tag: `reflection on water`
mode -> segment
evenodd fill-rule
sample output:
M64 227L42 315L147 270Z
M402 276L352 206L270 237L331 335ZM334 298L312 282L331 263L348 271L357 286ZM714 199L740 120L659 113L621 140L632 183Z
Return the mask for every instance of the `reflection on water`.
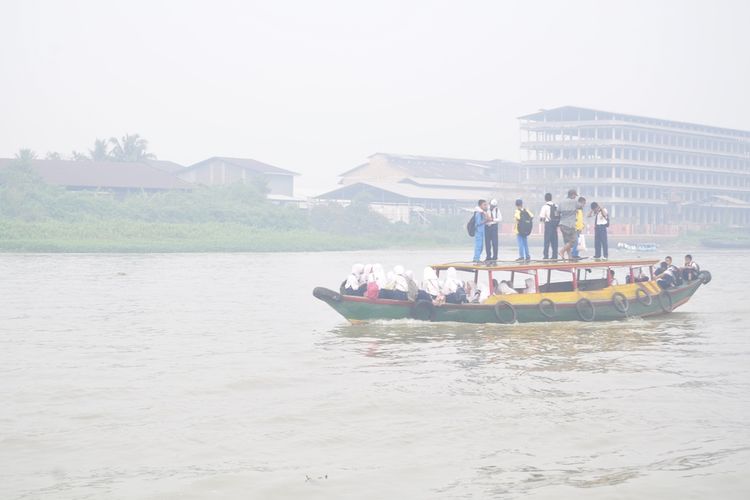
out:
M750 343L744 326L750 320L744 283L749 282L742 254L701 256L700 264L713 272L714 281L677 312L665 317L602 323L478 325L400 321L351 326L309 293L314 286L334 284L354 260L402 263L415 269L437 257L422 252L381 252L374 255L352 254L224 255L6 255L0 258L0 387L0 498L519 498L746 498L750 482Z

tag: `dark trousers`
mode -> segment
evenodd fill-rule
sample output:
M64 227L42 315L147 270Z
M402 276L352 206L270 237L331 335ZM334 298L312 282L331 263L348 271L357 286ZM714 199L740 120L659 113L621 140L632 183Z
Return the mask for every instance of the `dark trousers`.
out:
M543 255L544 259L550 258L554 259L558 259L558 239L557 224L550 222L544 222L544 248ZM549 254L551 249L551 255Z
M485 239L486 259L491 261L495 261L498 257L499 238L498 225L494 224L486 227L485 232Z
M607 227L603 225L595 225L595 253L594 258L599 258L601 257L608 258L608 248L607 231Z

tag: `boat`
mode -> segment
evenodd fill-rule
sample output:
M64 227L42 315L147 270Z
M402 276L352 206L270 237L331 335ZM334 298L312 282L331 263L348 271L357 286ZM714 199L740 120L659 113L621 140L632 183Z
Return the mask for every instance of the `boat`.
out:
M481 303L451 304L422 299L416 301L369 298L342 294L324 287L316 287L312 295L327 304L352 323L359 323L386 320L413 319L432 322L497 323L507 324L533 322L574 321L610 321L633 317L651 317L670 313L687 302L701 285L707 285L712 279L709 271L701 271L696 278L665 289L661 288L655 278L654 267L659 261L650 259L613 261L553 260L522 262L497 262L488 264L460 262L431 265L439 273L453 266L458 272L467 273L476 286L482 278L493 290L494 280L504 279L513 286L515 293L491 295ZM625 270L627 278L624 284L613 284L609 270ZM529 284L535 292L524 293L524 288L516 285L520 282Z
M640 252L653 252L658 250L658 245L655 243L638 243L634 244L623 242L618 242L616 248L629 251Z

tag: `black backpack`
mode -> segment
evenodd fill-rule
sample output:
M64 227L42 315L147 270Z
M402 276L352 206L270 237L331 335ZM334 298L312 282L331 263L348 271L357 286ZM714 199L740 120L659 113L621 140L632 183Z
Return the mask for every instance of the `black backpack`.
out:
M551 204L550 207L550 213L549 218L551 223L555 226L559 225L560 219L560 212L558 206L555 204Z
M475 218L476 212L472 212L472 213L471 217L467 223L466 227L468 234L470 237L474 237L476 234L476 227Z
M526 209L522 209L520 214L520 218L518 224L518 234L524 236L528 236L532 231L533 224L533 220L530 214Z

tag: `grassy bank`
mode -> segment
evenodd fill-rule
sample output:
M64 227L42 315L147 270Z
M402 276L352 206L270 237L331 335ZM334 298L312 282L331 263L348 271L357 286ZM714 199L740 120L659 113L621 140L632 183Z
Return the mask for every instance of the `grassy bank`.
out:
M381 248L432 247L454 244L454 238L423 232L408 232L396 231L392 234L370 235L354 235L335 234L312 229L278 230L259 228L233 223L172 223L119 220L74 222L62 221L30 221L0 220L0 251L9 252L245 252L350 250Z

